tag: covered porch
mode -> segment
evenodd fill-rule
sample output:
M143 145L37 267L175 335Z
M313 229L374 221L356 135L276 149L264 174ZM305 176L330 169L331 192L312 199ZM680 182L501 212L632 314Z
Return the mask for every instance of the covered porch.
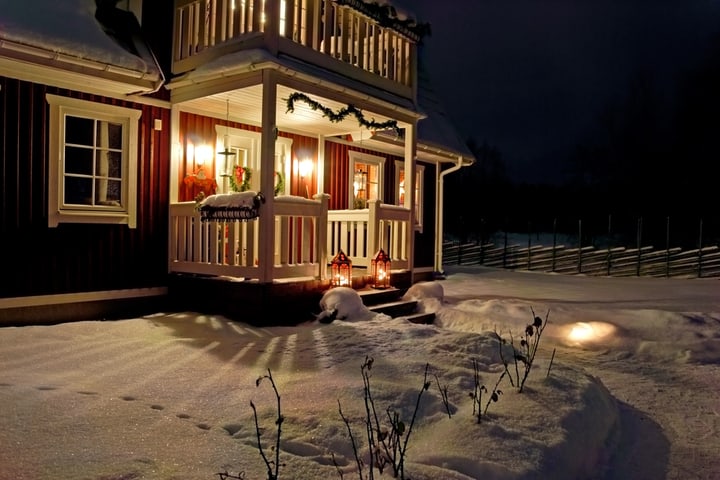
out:
M333 121L321 110L306 102L289 111L288 98L295 94L321 102L328 109L339 111L351 105L367 117L377 118L376 123L394 121L403 128L404 144L394 149L395 160L379 166L387 171L399 162L406 173L403 180L412 181L415 147L414 135L418 113L397 107L391 112L388 102L348 97L347 93L321 89L268 67L260 73L238 74L242 86L228 91L226 82L209 81L200 92L183 80L176 82L173 93L179 101L173 107L178 126L173 133L173 179L169 217L168 271L173 274L223 278L237 282L266 284L296 282L317 282L325 288L329 285L328 264L340 249L347 254L358 271L369 266L371 258L381 249L390 256L394 273L412 272L414 231L413 192L410 188L400 204L382 196L382 192L391 189L395 178L389 173L378 174L377 194L374 198L366 197L358 209L357 191L353 191L352 168L347 166L349 150L389 155L387 145L370 140L373 134L354 117ZM254 173L246 176L246 193L258 193L263 199L253 214L242 218L204 217L201 210L202 198L190 199L193 193L182 192L185 184L202 170L204 181L214 184L211 194L235 194L227 179L238 167ZM327 141L342 148L330 153ZM199 155L202 150L210 153L204 159ZM210 86L216 86L218 92L207 91ZM225 154L233 151L232 160Z

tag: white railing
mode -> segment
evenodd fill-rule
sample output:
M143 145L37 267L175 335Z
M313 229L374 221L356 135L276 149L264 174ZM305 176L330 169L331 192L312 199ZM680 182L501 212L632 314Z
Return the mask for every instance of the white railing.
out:
M260 279L260 267L265 259L259 257L260 234L259 223L264 220L262 205L258 219L246 221L226 221L214 220L202 221L194 201L170 204L170 221L169 272L188 273L256 279ZM289 196L274 197L275 237L273 241L272 258L267 260L273 264L271 281L310 277L324 279L326 274L326 232L328 197L324 194L313 200Z
M382 203L374 200L369 200L367 209L353 210L333 210L328 212L328 231L327 236L329 261L341 249L352 261L354 266L369 267L371 258L382 248L391 258L392 269L409 269L409 247L413 231L410 227L410 210L406 208Z
M274 36L330 56L342 62L362 69L405 86L411 86L413 79L413 56L414 41L393 28L379 25L377 21L348 6L331 0L175 0L173 72L178 73L189 70L198 65L192 58L208 54L213 48L219 56L221 50L226 54L228 48L257 48L267 41L266 36Z

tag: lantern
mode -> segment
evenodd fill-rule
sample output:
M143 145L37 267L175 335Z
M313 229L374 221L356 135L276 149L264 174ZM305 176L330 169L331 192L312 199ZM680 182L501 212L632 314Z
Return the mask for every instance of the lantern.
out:
M344 286L351 286L352 276L352 262L341 249L340 249L331 262L331 287Z
M391 262L389 257L381 248L371 261L370 269L372 284L372 288L385 288L389 287Z

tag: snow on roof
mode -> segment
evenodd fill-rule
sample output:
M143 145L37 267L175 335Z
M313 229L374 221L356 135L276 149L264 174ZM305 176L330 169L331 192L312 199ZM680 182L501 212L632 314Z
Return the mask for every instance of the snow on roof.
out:
M44 0L20 1L0 0L0 43L4 40L80 59L107 64L138 72L158 74L159 70L151 59L144 59L125 50L106 33L95 17L96 5L94 0Z

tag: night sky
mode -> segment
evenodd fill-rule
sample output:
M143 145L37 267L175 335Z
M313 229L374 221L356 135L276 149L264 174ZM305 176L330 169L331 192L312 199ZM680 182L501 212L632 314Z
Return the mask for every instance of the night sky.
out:
M659 116L672 109L679 78L707 59L712 39L720 34L720 0L395 0L394 4L407 9L418 21L431 23L432 35L425 39L422 55L436 92L464 138L472 138L480 144L486 142L501 152L506 166L515 179L532 183L560 177L567 155L579 144L591 142L599 135L601 113L613 106L622 106L631 94L631 85L639 78L652 85Z

